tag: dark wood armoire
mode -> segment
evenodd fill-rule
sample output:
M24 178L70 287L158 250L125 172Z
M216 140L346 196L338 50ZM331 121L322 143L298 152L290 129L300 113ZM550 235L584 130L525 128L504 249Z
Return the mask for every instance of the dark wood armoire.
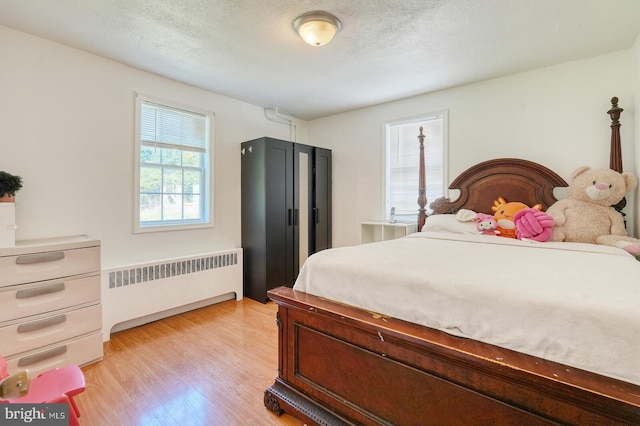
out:
M241 199L244 296L265 303L267 299L267 290L284 285L292 287L300 268L308 256L318 251L331 247L331 150L287 141L264 137L241 143Z

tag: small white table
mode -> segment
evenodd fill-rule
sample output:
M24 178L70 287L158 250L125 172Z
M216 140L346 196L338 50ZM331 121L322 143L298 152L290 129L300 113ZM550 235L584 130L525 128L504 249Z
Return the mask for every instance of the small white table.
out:
M417 223L411 222L397 222L393 223L387 222L361 222L361 243L368 243L399 238L410 234L416 232Z

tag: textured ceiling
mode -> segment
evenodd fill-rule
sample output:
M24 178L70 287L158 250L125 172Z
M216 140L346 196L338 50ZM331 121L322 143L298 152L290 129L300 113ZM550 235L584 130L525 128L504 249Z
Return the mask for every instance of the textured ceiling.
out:
M311 119L445 88L630 48L640 32L640 0L252 0L0 0L0 24L74 47L183 82L264 107L279 107L282 113L303 119ZM291 23L299 15L310 10L326 10L341 18L343 29L329 45L317 48L306 45L292 29Z

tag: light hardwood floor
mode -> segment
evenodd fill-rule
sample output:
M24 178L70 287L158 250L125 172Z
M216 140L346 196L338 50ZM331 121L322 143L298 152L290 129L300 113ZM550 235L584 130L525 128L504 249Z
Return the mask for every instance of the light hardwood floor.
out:
M246 298L241 301L227 301L113 334L110 341L104 343L104 360L84 367L86 390L76 397L81 414L80 421L83 426L151 425L155 426L268 425L302 425L298 420L286 415L278 417L263 406L263 391L272 384L277 374L277 327L275 321L277 307L274 303L262 304Z

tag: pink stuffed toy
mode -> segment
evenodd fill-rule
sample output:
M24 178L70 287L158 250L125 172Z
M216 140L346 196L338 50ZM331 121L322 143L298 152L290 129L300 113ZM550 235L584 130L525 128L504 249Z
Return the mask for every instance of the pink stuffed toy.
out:
M532 208L527 208L517 212L514 217L514 221L516 232L516 238L521 240L524 239L532 240L540 242L545 242L551 237L552 231L555 223L553 218L546 213Z
M486 235L497 235L501 232L497 230L497 223L493 215L489 215L481 213L478 213L475 218L477 223L476 227L479 234Z

